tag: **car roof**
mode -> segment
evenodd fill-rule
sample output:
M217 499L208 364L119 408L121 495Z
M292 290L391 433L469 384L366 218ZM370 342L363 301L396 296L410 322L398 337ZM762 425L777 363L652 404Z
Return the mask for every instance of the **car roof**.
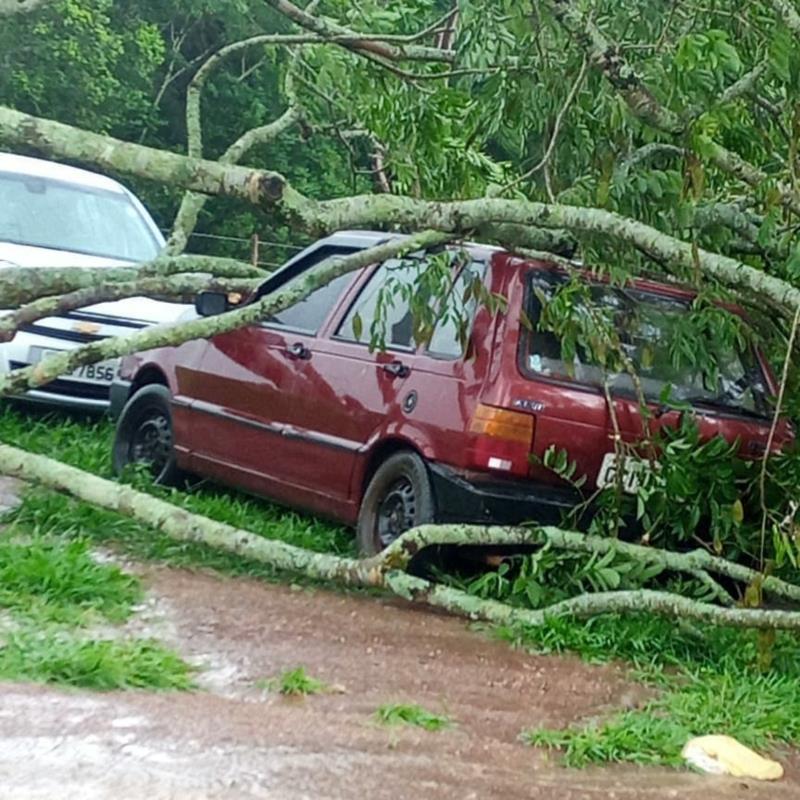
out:
M64 182L76 185L123 194L127 193L123 186L116 181L103 175L97 173L48 160L28 157L0 151L0 172L9 173Z
M375 246L383 242L398 239L408 239L410 235L397 232L391 232L355 229L335 232L314 244L324 243L332 245L364 249ZM487 256L495 253L506 252L503 247L469 241L464 241L460 244L483 256Z

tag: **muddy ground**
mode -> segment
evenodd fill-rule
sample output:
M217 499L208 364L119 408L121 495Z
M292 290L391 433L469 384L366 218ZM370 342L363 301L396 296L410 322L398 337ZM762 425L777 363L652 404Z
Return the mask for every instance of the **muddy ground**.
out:
M192 693L117 692L102 694L25 685L0 685L0 799L5 800L52 800L56 798L155 800L266 798L290 800L305 798L437 799L442 798L546 798L550 800L661 798L800 798L800 768L790 762L786 779L777 785L765 785L656 769L623 768L583 771L562 770L555 759L517 742L520 729L536 725L555 726L642 700L641 688L627 680L621 667L587 665L572 657L534 656L514 651L458 620L391 601L148 566L138 568L150 590L149 600L130 627L133 634L157 636L206 669L198 675L202 688ZM394 701L415 702L456 719L455 728L434 733L414 728L384 728L371 719L378 705ZM337 688L338 692L292 700L257 688L256 681L299 665Z

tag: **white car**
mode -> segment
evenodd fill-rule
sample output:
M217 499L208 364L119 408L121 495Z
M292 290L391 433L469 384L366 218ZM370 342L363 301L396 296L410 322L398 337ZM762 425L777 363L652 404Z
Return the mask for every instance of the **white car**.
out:
M0 152L0 269L11 267L105 267L131 265L153 259L163 250L164 238L141 202L118 182L98 174L44 160ZM35 363L52 351L70 349L95 340L125 334L151 325L173 322L186 312L187 306L140 297L94 305L24 326L9 343L0 344L0 373ZM79 368L74 373L24 395L27 400L103 411L109 407L109 389L117 369L117 360Z

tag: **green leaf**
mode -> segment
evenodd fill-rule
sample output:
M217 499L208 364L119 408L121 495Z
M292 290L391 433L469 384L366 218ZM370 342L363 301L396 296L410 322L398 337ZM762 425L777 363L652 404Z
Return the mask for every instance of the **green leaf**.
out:
M357 340L360 340L363 330L363 322L359 313L356 313L352 319L352 326L353 332Z

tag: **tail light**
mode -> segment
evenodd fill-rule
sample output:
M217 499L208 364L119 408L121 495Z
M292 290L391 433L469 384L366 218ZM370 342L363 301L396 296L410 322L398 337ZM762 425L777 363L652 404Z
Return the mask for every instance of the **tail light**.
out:
M480 469L487 469L527 477L529 466L529 455L531 451L535 429L535 417L530 414L479 404L470 422L470 432L476 436L472 454L474 466Z

